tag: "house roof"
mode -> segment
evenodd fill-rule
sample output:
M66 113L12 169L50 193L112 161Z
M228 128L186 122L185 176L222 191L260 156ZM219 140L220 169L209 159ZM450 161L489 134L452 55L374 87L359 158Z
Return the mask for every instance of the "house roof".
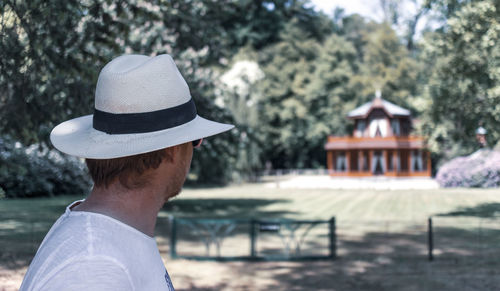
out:
M373 108L381 108L385 110L389 115L394 116L410 116L410 111L383 99L377 96L373 100L362 105L353 110L348 113L348 118L358 118L367 117L370 112L371 112Z

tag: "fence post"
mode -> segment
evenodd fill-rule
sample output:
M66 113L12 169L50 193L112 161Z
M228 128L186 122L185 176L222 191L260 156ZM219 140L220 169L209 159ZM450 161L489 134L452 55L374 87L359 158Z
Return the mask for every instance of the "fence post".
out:
M432 221L432 217L429 217L428 220L428 259L429 261L433 261L433 232Z
M335 259L337 250L336 249L336 239L337 241L336 232L336 222L335 217L332 217L329 222L329 235L330 257L333 259Z
M176 231L177 226L177 222L174 216L170 216L171 231L170 236L170 254L171 258L175 258L177 257L176 248L176 241L177 229Z
M255 258L256 256L256 223L255 219L252 218L250 224L250 238L251 246L250 244L251 249L250 250L250 254L251 258Z

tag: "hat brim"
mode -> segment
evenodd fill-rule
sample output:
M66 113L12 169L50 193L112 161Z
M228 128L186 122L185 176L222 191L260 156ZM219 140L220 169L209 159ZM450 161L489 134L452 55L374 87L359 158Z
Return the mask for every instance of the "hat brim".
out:
M197 115L192 121L179 126L163 130L148 133L128 134L108 134L94 129L92 125L92 115L88 115L66 121L60 124L53 129L50 136L52 144L59 150L64 153L78 157L96 159L108 159L128 156L145 153L181 144L227 131L235 127L233 125L220 123L208 120Z

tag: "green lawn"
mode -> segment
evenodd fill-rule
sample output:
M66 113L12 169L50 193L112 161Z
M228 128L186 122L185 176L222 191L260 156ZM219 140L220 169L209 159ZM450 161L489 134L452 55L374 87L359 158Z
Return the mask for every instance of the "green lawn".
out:
M386 191L364 190L307 190L266 188L262 183L221 188L197 189L186 189L177 197L168 203L158 216L157 238L162 256L168 260L168 216L210 218L261 218L328 219L335 215L337 222L339 260L328 267L330 273L324 271L323 262L307 266L317 266L317 277L321 273L341 281L339 289L350 288L351 281L343 282L344 278L334 276L349 274L353 270L371 268L369 272L365 271L358 273L369 279L380 283L364 282L358 290L371 290L375 286L384 286L384 276L390 274L411 280L417 284L422 281L429 286L447 290L455 290L456 284L449 285L449 277L456 272L477 278L498 270L500 229L497 217L500 213L500 189L455 189ZM25 200L0 200L0 269L21 270L27 266L48 229L63 212L67 205L82 196L67 196L63 197ZM191 286L203 284L198 281L197 276L206 276L218 282L222 278L192 271L185 273L186 266L190 265L194 268L202 268L204 263L172 261L167 266L177 273L178 290L190 290ZM427 220L431 215L434 220L436 262L426 263L427 245ZM209 268L228 268L235 270L241 267L243 277L248 267L259 273L258 265L237 265L214 263ZM277 272L273 278L278 278L283 270L273 265L272 270ZM441 277L429 277L429 270L441 272ZM295 265L285 270L300 269L302 265ZM281 287L290 285L293 280L282 283ZM396 291L399 283L390 281ZM500 282L483 281L492 285ZM247 243L244 235L240 243ZM249 284L256 283L247 277Z
M283 217L299 219L326 219L335 216L339 222L358 220L364 221L383 220L424 221L430 216L455 212L459 211L464 208L477 207L480 212L483 205L484 213L476 213L475 216L486 216L495 214L491 209L484 208L484 205L493 205L500 202L500 189L448 189L426 190L387 190L383 191L371 190L334 190L280 189L267 188L261 185L245 185L224 188L204 189L186 189L176 198L167 205L162 215L171 214L185 216L228 217Z

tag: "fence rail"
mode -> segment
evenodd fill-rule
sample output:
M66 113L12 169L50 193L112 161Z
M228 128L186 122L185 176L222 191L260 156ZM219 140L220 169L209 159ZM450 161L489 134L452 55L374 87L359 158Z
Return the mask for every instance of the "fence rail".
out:
M346 256L377 260L434 261L465 261L479 264L483 261L500 258L500 224L498 218L479 218L431 217L419 223L415 221L338 221L333 217L329 220L249 219L218 219L176 218L170 218L170 254L172 258L185 258L189 259L229 261L236 260L300 260L333 259L339 256Z
M217 260L221 261L244 260L311 260L334 259L336 255L335 217L328 220L253 219L211 219L189 218L178 218L171 216L170 221L171 228L170 237L170 254L172 258L182 258L200 260ZM232 255L226 255L222 253L222 245L227 241L232 239L238 246L236 253L233 249ZM241 253L241 244L246 239L249 248L247 253ZM182 239L184 246L183 250L179 250L179 243ZM200 240L203 246L200 250ZM200 253L204 250L204 254Z

